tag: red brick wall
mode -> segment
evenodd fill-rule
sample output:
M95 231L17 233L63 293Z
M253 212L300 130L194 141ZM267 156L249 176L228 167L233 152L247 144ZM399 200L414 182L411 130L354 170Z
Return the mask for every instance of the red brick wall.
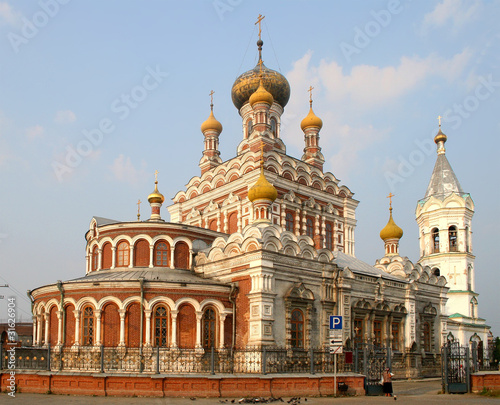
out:
M112 256L111 245L108 241L108 243L105 243L102 249L102 269L108 269L111 267L112 263Z
M137 376L91 376L85 373L25 374L17 372L16 377L16 383L19 390L25 393L46 393L50 391L55 394L70 395L115 396L175 397L251 397L260 396L264 397L295 396L322 396L333 395L333 376L277 377L268 375L262 378L257 376L199 377L153 377L149 375ZM345 382L349 387L349 393L357 395L364 395L364 376L347 376L339 375L336 383ZM4 372L0 377L0 390L6 391L10 374Z
M233 213L229 214L228 220L228 224L229 232L227 232L231 234L237 232L238 228L237 225L238 219L237 212L231 212Z
M493 373L482 372L477 374L473 374L471 377L471 391L474 393L479 393L485 389L489 391L500 391L500 373L493 374Z
M239 280L235 279L232 281L239 281L238 286L238 293L235 300L236 304L236 342L235 346L238 348L243 348L247 344L249 336L248 324L250 311L249 308L249 301L247 296L251 289L251 281L249 277L245 277Z
M113 303L105 305L101 317L102 341L105 347L115 347L119 345L120 318L117 305Z
M217 231L217 219L212 219L211 221L210 219L209 225L209 229L215 231Z
M137 303L133 303L128 306L127 310L126 319L127 332L126 343L127 347L140 347L140 305Z
M174 264L175 268L185 269L189 269L189 248L187 244L183 242L179 242L175 245L174 260Z
M194 348L196 342L195 338L196 326L196 317L194 308L188 304L183 304L179 309L177 317L177 343L180 348Z
M150 251L149 244L150 243L145 240L140 240L136 242L134 249L135 249L134 254L134 265L138 267L147 267L149 266L150 256Z
M52 346L56 346L58 339L58 323L59 321L57 315L58 308L56 306L52 306L50 312L49 323L50 321L49 332L49 341Z
M75 308L73 304L69 304L65 306L66 316L66 327L65 342L65 346L69 346L73 345L74 341L75 331L75 319L74 312Z

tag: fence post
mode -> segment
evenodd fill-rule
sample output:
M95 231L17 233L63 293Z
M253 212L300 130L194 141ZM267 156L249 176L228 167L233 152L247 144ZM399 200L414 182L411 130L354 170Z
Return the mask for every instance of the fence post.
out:
M215 363L214 365L215 359L214 352L214 348L212 345L211 350L211 375L214 375L215 373Z
M357 373L359 373L358 358L359 354L358 353L358 348L357 345L354 349L354 371Z
M470 391L471 369L470 371L469 347L466 347L466 376L467 392L470 393L471 389Z
M478 371L478 365L477 346L478 348L477 342L473 341L471 346L472 364L472 371L474 372Z
M387 368L388 366L391 370L392 368L391 358L392 356L392 351L391 347L388 346L387 349L387 358L386 363L387 361Z
M266 365L267 361L266 357L266 346L263 346L262 357L262 374L266 375Z
M63 369L63 345L62 345L60 346L59 347L59 356L60 360L59 365L59 370L62 371Z
M49 341L47 348L47 370L50 371L51 369L51 365L50 348L50 343Z
M314 351L312 347L310 349L310 372L311 374L315 374L314 359Z
M102 344L100 348L100 372L103 373L105 372L104 367L104 344Z
M156 368L156 374L160 374L160 347L158 344L157 348Z

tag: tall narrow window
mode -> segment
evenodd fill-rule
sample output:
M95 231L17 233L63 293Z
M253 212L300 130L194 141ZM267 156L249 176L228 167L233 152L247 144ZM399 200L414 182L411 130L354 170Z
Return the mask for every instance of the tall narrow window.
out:
M314 230L313 221L311 218L307 218L306 223L306 235L312 238L314 235Z
M364 333L363 326L363 319L357 318L354 321L354 340L355 344L359 344L363 343L363 337Z
M424 351L426 352L430 352L431 350L431 332L430 323L426 321L423 325L423 339Z
M431 236L432 234L433 248L433 253L439 253L440 250L439 245L439 230L436 228L435 227L432 231Z
M333 229L331 224L330 223L326 223L325 230L325 235L326 249L333 250Z
M457 229L455 226L451 226L448 231L449 241L449 251L452 252L457 252L458 250L457 237Z
M247 135L246 133L247 137L247 139L250 135L252 130L253 124L253 122L250 118L247 122L247 130L246 128Z
M99 255L98 254L98 249L95 245L92 251L92 271L96 271L98 268L98 259Z
M291 314L291 346L294 348L304 348L304 317L302 311L298 309L294 309Z
M286 213L285 222L285 226L287 231L293 232L294 230L294 217L292 213L288 212Z
M204 311L202 320L203 340L203 346L206 350L216 346L215 341L216 343L216 314L214 309L209 308Z
M400 334L399 330L400 326L399 322L393 322L391 326L392 342L392 349L397 351L398 349L399 351L399 342Z
M118 244L117 253L117 262L116 267L125 267L129 266L129 245L127 242L123 241Z
M168 338L168 314L167 309L163 306L159 306L155 309L154 316L154 332L155 346L159 347L163 347L167 346Z
M82 322L82 346L92 346L94 342L94 318L93 307L88 306L83 309Z
M161 242L156 244L155 249L155 266L159 266L164 267L168 266L169 256L169 251L168 246L165 242Z
M273 116L270 121L271 129L271 131L274 137L277 137L277 123L275 118Z
M374 344L378 346L381 346L382 340L382 322L380 321L374 321L373 327L374 329Z

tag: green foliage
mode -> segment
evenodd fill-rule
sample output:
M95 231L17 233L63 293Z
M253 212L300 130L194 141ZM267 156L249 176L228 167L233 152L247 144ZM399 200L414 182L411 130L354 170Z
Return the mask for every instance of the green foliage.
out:
M493 359L497 364L500 362L500 337L496 337L494 340Z

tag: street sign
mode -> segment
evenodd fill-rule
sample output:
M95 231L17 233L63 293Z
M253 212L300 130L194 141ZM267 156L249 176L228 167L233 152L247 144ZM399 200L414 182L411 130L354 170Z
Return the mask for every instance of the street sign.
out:
M330 317L330 329L335 330L342 330L343 328L342 316L338 316L332 315Z
M343 344L342 339L330 339L330 346L342 346Z
M342 354L343 352L343 346L331 346L329 349L330 354Z
M329 332L329 337L332 338L342 338L343 334L343 331L339 329L330 329Z

